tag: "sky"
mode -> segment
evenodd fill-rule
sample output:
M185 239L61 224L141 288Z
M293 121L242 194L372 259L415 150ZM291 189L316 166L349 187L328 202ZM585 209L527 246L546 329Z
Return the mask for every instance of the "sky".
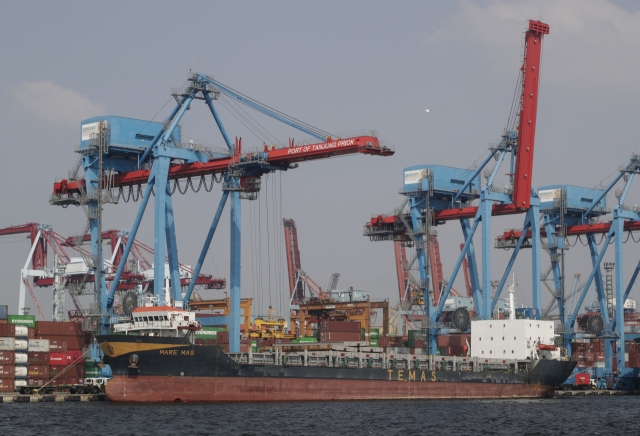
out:
M362 235L364 223L376 214L389 213L400 204L403 168L420 164L438 164L470 169L499 138L506 125L523 53L523 36L528 19L539 19L551 25L543 48L537 127L533 185L568 184L590 187L606 184L639 148L640 4L632 1L348 1L281 1L87 2L44 3L0 1L0 127L2 135L0 228L31 222L49 222L61 236L81 233L86 219L81 208L49 206L53 182L66 177L75 162L81 120L99 115L114 115L163 122L173 106L170 90L183 85L190 71L203 72L257 100L342 138L346 132L375 130L384 142L396 147L394 157L353 156L303 163L295 170L266 176L258 202L243 201L242 296L255 298L257 314L271 304L283 313L288 293L281 218L296 220L303 269L324 287L334 271L341 274L338 288L364 289L374 298L388 298L393 305L398 297L392 243L370 241ZM219 187L210 192L188 193L174 198L180 262L195 265L221 194ZM23 236L0 237L0 302L17 311L19 276L29 251L29 241ZM198 101L182 120L183 139L213 147L225 147L207 107ZM202 272L229 278L229 218L225 212ZM445 275L451 274L462 239L458 224L437 227ZM130 230L138 205L121 203L104 207L104 229ZM228 110L218 106L230 137L242 137L244 148L261 147L265 139L247 129ZM525 251L515 264L519 288L516 300L525 305L531 302L531 255ZM578 271L586 278L591 268L586 248L577 245L566 256L567 289ZM308 139L302 132L255 115L277 141ZM625 282L629 279L638 260L638 246L631 241L625 244ZM522 224L523 216L493 219L492 236ZM493 249L492 275L499 280L511 253ZM153 216L147 211L137 239L151 246L153 240ZM48 320L51 315L51 290L34 290ZM638 188L632 185L627 204L640 203ZM220 298L223 291L202 291L203 298ZM454 286L464 289L462 273ZM640 299L637 285L630 296ZM614 261L611 249L604 260ZM550 297L543 289L543 305ZM543 271L549 262L543 253Z

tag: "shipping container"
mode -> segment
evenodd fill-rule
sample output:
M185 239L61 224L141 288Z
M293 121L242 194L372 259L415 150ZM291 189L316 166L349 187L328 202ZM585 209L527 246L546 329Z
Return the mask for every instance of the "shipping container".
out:
M21 325L30 328L35 328L35 315L8 315L7 320L9 324Z
M15 352L14 355L14 364L27 364L28 362L28 354L25 352Z
M196 331L195 332L195 337L198 339L217 339L218 333L220 332L216 331L202 330L198 330Z
M85 367L85 377L98 377L100 374L100 369L97 367Z
M31 364L48 364L49 360L49 353L47 352L29 352L28 355L28 363Z
M13 365L0 365L0 379L9 378L15 378L15 366Z
M67 366L67 355L64 353L50 353L49 356L49 365L52 366Z
M587 373L580 373L575 375L575 384L579 386L583 385L587 385L587 387L590 383L590 375Z
M14 369L14 373L15 377L27 377L28 373L27 367L25 366L15 366Z
M28 342L28 351L35 352L49 352L50 350L50 341L47 339L30 339Z
M390 338L386 336L380 336L378 339L378 346L382 348L386 348L386 347L390 346Z
M14 364L15 360L15 352L13 351L0 351L0 365Z
M49 378L49 365L28 365L27 370L28 378L38 379L43 378Z
M337 342L360 341L360 330L356 331L336 331L320 332L320 336L319 338L320 342Z
M84 363L80 364L63 366L51 366L48 368L58 368L60 370L54 371L55 375L62 374L63 377L68 378L85 378L85 367Z
M227 332L218 332L217 337L217 339L218 343L223 344L228 344L229 342L229 333Z
M11 337L0 337L0 351L14 351L15 349L15 342L16 342L15 338Z
M0 379L0 392L14 392L15 388L15 383L13 379Z
M345 321L325 321L327 320L319 322L319 332L354 332L358 333L358 338L360 338L361 326L359 321L355 322Z
M16 326L17 325L5 323L7 324L0 324L0 337L15 337L15 330Z
M67 350L67 342L65 341L54 340L50 340L50 349L49 347L50 352L61 353L65 353Z
M79 361L84 361L83 354L83 350L67 350L66 354L67 356L67 363L71 364L72 363L81 362Z
M16 339L14 345L15 343L15 348L14 346L15 351L28 351L28 347L29 343L28 340L18 339Z
M72 322L37 321L35 324L36 335L47 336L82 336L86 333L83 332L81 323Z
M14 325L15 329L15 337L20 338L27 338L28 340L28 333L29 329L26 327L22 325Z
M60 378L53 379L49 381L49 385L54 386L63 386L61 385L74 386L83 385L84 381L84 377L58 377Z
M8 305L0 305L0 320L7 320L8 314Z
M47 339L51 342L54 341L60 343L64 342L66 347L65 351L69 349L81 349L86 346L90 344L90 340L86 341L85 335L77 336L64 336L42 335L36 335L36 339ZM55 350L55 352L60 352L60 350Z

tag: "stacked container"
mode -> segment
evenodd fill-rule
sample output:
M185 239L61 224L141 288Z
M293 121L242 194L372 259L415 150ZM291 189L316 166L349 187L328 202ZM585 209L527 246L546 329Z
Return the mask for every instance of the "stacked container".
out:
M6 324L6 312L4 318L5 323L0 323L0 392L10 392L14 391L15 368L15 326L10 324ZM7 306L2 306L0 307L4 308Z
M16 324L10 323L8 318L8 322L0 324L0 392L13 392L17 386L26 386L28 373L28 337L29 333L28 328L20 323ZM10 314L7 318L11 317Z
M319 328L318 333L320 342L359 342L361 339L361 326L359 321L355 322L343 321L321 321L319 324Z
M92 361L86 362L83 356L83 348L89 344L90 340L82 330L81 323L40 321L36 323L35 334L37 340L48 340L49 359L47 363L48 369L48 376L52 385L73 385L82 384L88 370L90 376L99 376L99 369L96 363Z
M369 338L370 346L373 347L378 347L379 345L379 328L372 328L370 329Z

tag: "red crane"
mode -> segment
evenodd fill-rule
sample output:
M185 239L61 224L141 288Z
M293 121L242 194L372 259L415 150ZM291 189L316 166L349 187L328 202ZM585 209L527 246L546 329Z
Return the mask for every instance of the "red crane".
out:
M412 303L413 292L419 292L419 287L414 283L410 274L406 251L406 246L403 241L395 240L394 247L399 295L401 303L408 304ZM436 235L430 235L430 263L432 282L434 293L433 298L436 305L439 301L441 286L445 280L442 265L438 240ZM457 297L462 295L454 288L450 291Z
M525 34L524 56L522 70L522 87L521 91L517 149L512 201L515 206L522 210L527 210L530 206L532 176L537 110L539 77L543 35L549 34L549 26L539 21L529 20L529 28Z
M539 21L530 20L528 29L525 34L525 43L522 70L521 91L519 105L519 121L517 133L517 146L515 152L515 164L512 203L508 204L493 204L492 209L492 216L518 214L530 208L530 201L537 112L539 79L541 60L541 52L543 36L549 33L549 26ZM478 206L462 207L434 211L434 220L438 223L465 218L472 219L477 215ZM379 215L373 218L365 225L370 228L386 228L393 230L395 224L400 224L401 220L398 216L393 215L387 216Z
M285 239L285 245L287 258L288 272L290 288L290 299L292 303L296 305L302 302L304 298L304 290L302 281L298 280L296 284L296 274L301 268L300 254L298 246L297 230L293 219L283 219Z

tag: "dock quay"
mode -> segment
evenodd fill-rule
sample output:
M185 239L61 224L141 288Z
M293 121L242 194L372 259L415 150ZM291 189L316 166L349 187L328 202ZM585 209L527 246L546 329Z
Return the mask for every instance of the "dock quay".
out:
M64 394L32 395L24 395L16 393L7 393L3 394L0 394L0 403L47 402L78 402L101 401L107 401L105 394Z
M640 395L640 390L557 390L555 393L555 397L587 396L612 395Z

